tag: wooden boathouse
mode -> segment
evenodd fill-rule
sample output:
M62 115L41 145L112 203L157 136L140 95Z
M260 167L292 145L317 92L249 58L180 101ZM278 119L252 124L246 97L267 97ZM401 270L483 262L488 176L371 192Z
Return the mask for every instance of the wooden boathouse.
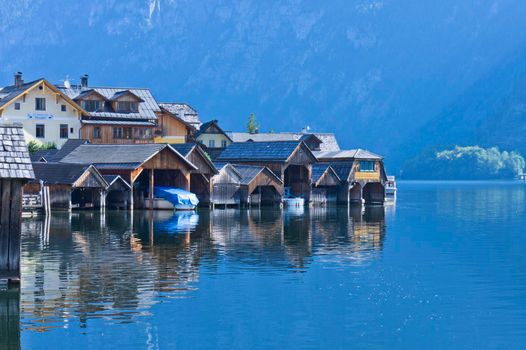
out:
M336 204L338 193L342 184L342 182L340 178L333 168L329 165L321 163L315 163L312 168L312 183L311 204L317 205Z
M108 185L106 192L106 208L113 209L125 209L129 208L131 199L131 187L121 176L117 175L103 175L103 177L106 181Z
M212 177L218 173L218 171L200 144L192 143L187 143L183 144L171 144L172 147L182 155L190 162L198 168L191 171L190 178L190 191L196 194L201 204L209 204L212 190L210 181Z
M103 177L93 165L77 164L51 163L38 162L33 164L35 176L35 180L26 184L23 189L24 197L38 195L43 197L41 201L42 208L46 211L50 209L64 209L68 210L77 209L99 209L105 207L105 195L108 184Z
M331 152L314 152L320 164L330 165L342 181L342 185L338 193L338 202L343 203L348 203L383 204L385 199L385 190L384 185L387 179L382 157L366 150L356 149Z
M217 170L218 168L218 173L211 178L211 186L212 190L211 195L211 202L212 206L219 205L225 206L234 205L239 206L241 202L240 193L240 189L242 176L231 163L225 163L213 162Z
M283 189L283 181L265 166L247 165L241 165L235 164L234 167L237 172L241 175L240 184L240 198L241 204L246 206L257 205L274 205L282 203Z
M264 166L273 172L283 183L284 189L292 196L299 197L303 197L308 204L310 198L312 174L312 165L316 162L316 158L312 152L302 140L297 141L252 142L245 142L233 143L222 152L217 159L218 162L229 162L233 164Z
M198 168L168 144L86 144L79 147L61 160L65 163L82 164L92 164L104 175L120 175L131 187L130 208L136 209L155 208L153 190L155 185L175 187L190 191L191 173Z
M34 178L34 175L26 144L24 138L24 133L22 127L17 125L0 125L0 279L5 278L17 282L20 278L21 221L22 203L22 187L29 180Z

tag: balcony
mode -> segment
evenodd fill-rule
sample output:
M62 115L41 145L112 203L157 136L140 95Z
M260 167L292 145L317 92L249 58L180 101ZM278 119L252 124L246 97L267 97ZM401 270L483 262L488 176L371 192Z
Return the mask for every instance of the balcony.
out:
M354 180L357 181L380 181L380 172L378 171L356 171L354 174Z

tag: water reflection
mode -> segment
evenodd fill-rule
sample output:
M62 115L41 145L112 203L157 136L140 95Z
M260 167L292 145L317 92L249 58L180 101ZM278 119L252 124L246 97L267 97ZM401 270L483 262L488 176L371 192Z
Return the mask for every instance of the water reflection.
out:
M20 310L19 306L20 302L20 292L19 288L9 288L9 287L0 285L0 349L20 349Z
M330 264L361 264L375 259L382 249L386 233L384 207L350 208L311 208L302 212L269 209L247 210L226 209L194 213L146 212L107 212L103 214L91 212L58 213L46 218L27 219L23 222L22 291L21 300L23 327L28 330L43 331L56 327L87 326L90 319L102 318L115 323L134 322L136 318L149 314L152 306L165 298L186 298L199 287L200 273L241 273L245 270L252 270L258 273L302 272L307 270L313 259L320 258Z

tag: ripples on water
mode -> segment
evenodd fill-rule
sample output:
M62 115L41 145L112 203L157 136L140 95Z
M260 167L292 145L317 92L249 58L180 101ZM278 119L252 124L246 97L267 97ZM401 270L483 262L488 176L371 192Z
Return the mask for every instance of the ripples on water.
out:
M46 218L27 219L23 221L22 289L20 295L20 326L22 330L22 348L53 348L73 342L87 348L115 345L153 348L180 347L290 348L409 347L502 347L513 347L525 340L526 302L526 279L523 228L526 223L524 186L506 184L409 183L400 185L401 192L396 206L361 208L314 208L303 210L201 210L196 213L144 212L86 212L58 213ZM0 300L17 304L18 293L0 288ZM12 326L9 337L18 339L17 327Z

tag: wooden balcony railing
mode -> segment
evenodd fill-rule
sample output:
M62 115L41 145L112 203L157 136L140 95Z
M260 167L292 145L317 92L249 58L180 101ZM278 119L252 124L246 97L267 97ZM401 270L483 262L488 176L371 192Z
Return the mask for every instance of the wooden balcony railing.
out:
M380 175L379 171L369 172L362 172L358 171L354 173L354 179L357 181L363 180L364 181L380 181Z

